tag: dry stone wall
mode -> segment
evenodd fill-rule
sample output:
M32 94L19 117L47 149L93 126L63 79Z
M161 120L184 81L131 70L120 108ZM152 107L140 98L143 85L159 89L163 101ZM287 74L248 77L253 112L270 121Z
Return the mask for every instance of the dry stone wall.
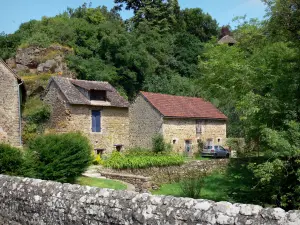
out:
M152 138L159 133L162 133L163 119L162 115L152 107L142 95L139 95L135 100L135 102L130 106L129 111L129 115L130 127L129 131L130 145L133 147L137 147L152 148Z
M300 211L292 211L286 212L282 209L278 208L273 209L269 208L263 208L257 205L233 204L226 202L216 202L205 200L197 200L186 198L178 198L167 196L154 196L145 193L141 194L134 192L109 190L69 184L64 184L53 182L26 178L12 177L0 175L0 225L20 225L24 224L35 225L74 225L79 224L88 225L117 224L150 224L181 225L185 224L194 225L214 225L218 224L255 225L259 224L272 225L300 225Z
M20 129L19 102L19 98L18 91L19 87L17 79L15 78L13 74L5 65L0 62L0 142L6 142L14 146L20 146Z
M156 187L161 184L175 182L181 179L190 177L196 173L198 174L202 172L205 173L210 173L216 169L221 170L225 170L229 162L229 159L214 159L212 160L200 160L186 161L183 165L179 166L159 167L153 167L141 169L127 169L119 170L115 169L103 168L99 169L99 173L104 176L114 179L119 179L132 184L136 186L138 191L143 191L150 188ZM128 175L130 178L130 174L134 175L132 179L127 179ZM147 178L147 180L139 179L141 178ZM143 186L141 182L146 182ZM151 182L151 184L148 183Z

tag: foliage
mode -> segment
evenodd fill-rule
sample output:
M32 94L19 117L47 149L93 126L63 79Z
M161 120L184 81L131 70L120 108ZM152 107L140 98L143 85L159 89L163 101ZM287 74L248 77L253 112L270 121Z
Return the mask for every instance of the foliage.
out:
M23 138L23 143L27 143L31 140L32 140L38 135L43 133L44 131L45 123L49 120L50 116L50 107L43 102L42 102L38 96L33 97L29 98L25 104L23 112L23 116L25 123L22 136Z
M185 178L180 181L180 183L181 195L185 197L196 198L200 198L201 189L203 188L204 184L204 177L207 175L203 174L202 174L197 171L197 174L190 174L188 178L185 177Z
M135 169L153 167L163 167L176 165L180 165L184 163L184 159L182 156L176 155L154 155L132 156L127 156L120 153L121 152L114 151L111 156L111 157L104 161L104 166L107 167L115 169Z
M230 147L231 151L236 151L238 157L246 156L245 155L246 151L245 140L242 138L227 138L226 141L226 145Z
M28 152L25 158L26 162L24 168L24 176L28 176L47 180L51 180L63 182L73 182L76 178L82 174L92 161L91 154L91 147L87 138L78 133L67 133L65 134L53 134L41 136L38 137L29 143L29 147Z
M153 143L153 152L156 153L161 153L170 152L172 149L172 147L170 143L166 143L162 134L157 134L159 135L154 136L152 141Z
M132 148L127 150L124 152L125 156L152 156L156 154L152 152L154 151L151 151L151 149L148 149L137 147L136 148Z
M204 140L198 139L197 142L198 152L197 153L198 157L201 157L202 152L204 148L204 144L206 144L202 141Z
M100 154L96 154L98 155L95 155L92 163L94 164L92 165L103 165L103 160L101 158Z
M146 0L140 1L115 0L116 8L125 7L134 11L134 16L127 21L123 21L116 10L108 11L106 7L98 7L94 8L86 3L75 9L68 8L65 12L53 17L44 17L40 20L32 20L21 25L18 31L10 35L0 34L0 57L6 59L12 56L18 47L28 47L34 45L45 47L55 43L72 48L75 52L67 57L68 66L77 73L77 78L83 79L108 81L128 96L129 100L133 99L140 90L152 91L189 96L200 96L196 80L202 75L198 67L198 56L202 54L203 42L210 40L212 36L217 34L217 22L200 9L189 9L181 10L176 0L164 1L160 0L150 1ZM182 82L182 86L176 85Z
M126 185L120 182L115 180L105 179L96 178L86 177L80 176L82 177L77 178L75 183L82 185L89 186L97 187L102 188L106 188L118 190L125 190L127 189Z
M16 175L19 173L23 163L22 152L18 149L11 146L7 144L0 143L0 174L15 175Z

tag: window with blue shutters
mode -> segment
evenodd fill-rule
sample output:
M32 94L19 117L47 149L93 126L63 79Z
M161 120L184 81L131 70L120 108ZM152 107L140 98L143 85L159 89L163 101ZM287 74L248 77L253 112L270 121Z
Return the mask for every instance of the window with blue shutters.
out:
M101 132L101 111L93 110L92 111L92 132Z

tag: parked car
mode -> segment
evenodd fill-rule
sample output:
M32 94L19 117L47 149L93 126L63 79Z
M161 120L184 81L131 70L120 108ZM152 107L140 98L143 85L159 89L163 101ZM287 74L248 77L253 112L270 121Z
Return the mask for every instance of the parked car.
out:
M218 158L219 157L229 158L230 154L229 150L226 149L219 145L214 145L216 146L205 146L203 150L201 155L203 156L201 157L205 157L205 156Z

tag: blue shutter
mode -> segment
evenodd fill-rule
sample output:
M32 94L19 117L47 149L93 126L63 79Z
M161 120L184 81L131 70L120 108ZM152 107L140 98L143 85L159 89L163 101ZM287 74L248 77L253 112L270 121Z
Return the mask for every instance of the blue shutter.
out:
M101 113L100 111L92 110L92 132L101 132Z

